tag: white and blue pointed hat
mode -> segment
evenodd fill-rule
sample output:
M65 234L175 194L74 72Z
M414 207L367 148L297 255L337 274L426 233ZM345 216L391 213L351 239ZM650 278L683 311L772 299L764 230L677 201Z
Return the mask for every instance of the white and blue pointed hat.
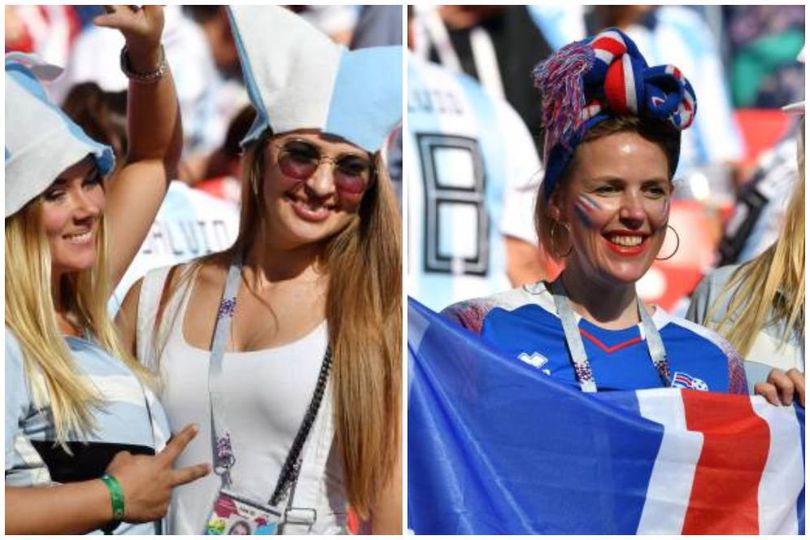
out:
M351 51L335 43L305 20L286 9L276 6L230 6L229 13L233 32L250 98L258 114L255 122L242 142L243 146L258 139L262 132L270 127L277 134L299 129L318 129L325 133L336 135L370 152L380 149L389 133L401 121L402 103L402 47L397 46L365 48Z
M18 53L8 53L5 59L5 218L11 216L44 191L62 172L90 155L103 176L108 174L114 167L114 156L111 148L93 140L50 100L39 80L53 80L62 72L61 68L43 62L35 56Z

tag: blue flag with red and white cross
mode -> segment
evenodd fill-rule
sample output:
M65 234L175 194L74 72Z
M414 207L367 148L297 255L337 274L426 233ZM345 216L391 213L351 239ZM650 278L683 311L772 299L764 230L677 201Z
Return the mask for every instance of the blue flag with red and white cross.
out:
M408 528L418 534L804 534L804 409L798 406L774 407L761 398L673 388L586 394L545 376L539 368L495 353L478 337L409 300Z

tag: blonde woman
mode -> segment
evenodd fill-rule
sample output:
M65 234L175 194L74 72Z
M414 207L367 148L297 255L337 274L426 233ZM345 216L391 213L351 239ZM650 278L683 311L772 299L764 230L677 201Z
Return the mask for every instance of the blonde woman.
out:
M164 386L161 398L173 427L198 420L202 433L179 458L180 464L212 460L218 474L174 492L168 531L181 534L220 533L248 528L255 532L336 534L346 532L348 505L374 532L401 533L400 424L401 308L400 221L390 181L379 151L401 112L400 47L366 49L348 53L282 7L231 7L231 23L251 97L259 115L244 142L241 229L233 248L183 266L151 272L128 293L120 317L129 344L143 362L159 371Z
M58 74L59 69L24 55L6 55L5 391L6 534L84 533L99 530L119 534L153 534L160 531L156 523L166 512L171 488L208 473L205 464L173 471L171 463L197 431L191 425L166 446L168 431L165 416L150 389L151 377L123 347L105 309L111 292L136 252L155 215L179 151L180 124L175 90L159 45L164 18L160 7L110 8L108 14L95 19L98 25L119 29L127 39L121 62L134 82L130 89L129 135L132 144L127 161L114 171L112 150L91 140L50 101L39 81Z
M742 265L722 267L714 271L701 282L692 299L687 318L705 325L724 335L743 357L750 391L764 396L773 404L791 405L795 395L804 406L804 358L805 282L804 259L805 255L804 125L802 120L799 132L799 180L787 208L786 218L776 242L758 257Z

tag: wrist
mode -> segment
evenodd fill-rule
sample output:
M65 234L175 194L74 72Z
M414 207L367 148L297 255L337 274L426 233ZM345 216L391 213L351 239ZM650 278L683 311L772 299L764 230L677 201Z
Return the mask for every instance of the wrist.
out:
M160 43L154 44L131 44L127 42L125 46L127 53L127 60L129 65L132 70L138 73L150 73L159 69L163 60L163 49Z
M122 70L127 77L131 80L142 83L150 83L159 80L167 72L168 68L164 50L161 45L147 53L138 53L132 50L129 45L125 45L121 52L120 64Z
M110 511L111 520L105 530L114 530L124 519L125 513L124 494L120 484L117 479L113 476L105 473L100 479L105 485L109 495Z

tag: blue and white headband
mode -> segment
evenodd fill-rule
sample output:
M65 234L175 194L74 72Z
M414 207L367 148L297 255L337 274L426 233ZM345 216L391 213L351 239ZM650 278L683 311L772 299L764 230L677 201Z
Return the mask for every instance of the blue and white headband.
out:
M62 72L61 68L43 62L35 56L18 53L8 53L5 62L5 218L13 215L44 191L64 171L90 155L94 159L101 175L106 175L114 168L114 155L112 149L91 139L55 104L50 100L40 82L54 79Z
M389 133L401 121L402 103L402 48L398 46L367 48L351 51L335 43L299 16L279 6L230 6L229 13L232 29L250 98L258 113L255 122L242 142L243 147L256 140L269 127L277 134L299 129L316 129L342 138L370 152L380 149Z

